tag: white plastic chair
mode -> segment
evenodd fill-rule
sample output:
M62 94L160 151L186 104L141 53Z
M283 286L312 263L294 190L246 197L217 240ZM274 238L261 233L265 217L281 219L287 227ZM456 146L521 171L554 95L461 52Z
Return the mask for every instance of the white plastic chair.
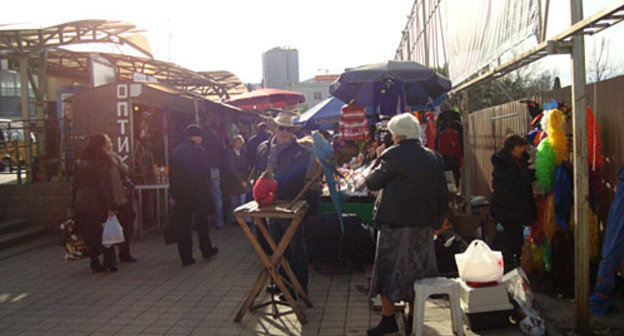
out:
M464 336L463 328L462 315L459 300L459 284L456 280L439 277L434 278L427 278L419 280L414 283L415 299L414 307L413 330L415 336L422 336L424 323L425 303L431 295L442 294L448 295L450 304L453 332L458 336Z

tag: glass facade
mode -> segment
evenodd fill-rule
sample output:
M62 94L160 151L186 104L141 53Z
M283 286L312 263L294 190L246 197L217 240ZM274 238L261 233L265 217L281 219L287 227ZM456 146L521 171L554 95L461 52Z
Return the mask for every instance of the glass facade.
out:
M20 76L18 72L9 70L0 70L0 118L17 119L21 119L21 104L20 91L21 89ZM35 117L35 108L33 103L34 99L34 92L29 84L29 100L31 103L29 108L31 117Z

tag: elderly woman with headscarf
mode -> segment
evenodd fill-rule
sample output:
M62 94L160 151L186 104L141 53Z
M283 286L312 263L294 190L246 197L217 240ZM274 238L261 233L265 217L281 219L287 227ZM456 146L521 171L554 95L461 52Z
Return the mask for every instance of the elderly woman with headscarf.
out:
M402 300L413 303L414 297L413 283L417 280L438 275L433 242L433 230L440 227L448 207L449 196L443 169L444 165L439 154L423 146L420 142L421 127L417 119L410 114L406 113L392 117L387 127L392 135L394 144L386 149L384 145L380 146L379 156L366 180L369 190L380 190L376 200L373 220L378 229L377 247L370 293L371 298L380 294L382 299L382 321L375 327L368 330L368 335L373 336L396 332L398 328L394 315L394 303ZM410 333L411 323L407 323L406 328ZM414 310L411 309L409 321Z

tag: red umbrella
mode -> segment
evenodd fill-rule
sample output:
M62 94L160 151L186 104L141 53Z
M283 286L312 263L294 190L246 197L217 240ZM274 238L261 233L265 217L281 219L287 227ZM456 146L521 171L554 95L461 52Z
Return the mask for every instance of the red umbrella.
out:
M261 88L233 97L225 102L229 104L240 108L244 110L264 110L272 108L282 108L288 106L296 105L305 102L305 98L303 94L295 92L277 89L267 88Z

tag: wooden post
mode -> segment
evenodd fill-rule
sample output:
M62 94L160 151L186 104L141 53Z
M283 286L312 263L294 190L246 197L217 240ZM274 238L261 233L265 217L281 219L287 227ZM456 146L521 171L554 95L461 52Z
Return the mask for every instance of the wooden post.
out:
M469 140L472 135L469 129L470 127L468 100L469 98L467 90L461 93L461 100L460 107L461 111L462 123L464 129L463 134L464 164L462 170L463 176L460 187L463 187L463 192L467 205L465 210L467 214L471 214L470 199L472 193L471 178L473 166L472 165L477 163L473 160L472 141Z
M28 62L28 55L22 55L19 60L21 93L21 105L23 124L24 157L27 182L33 182L32 167L31 149L30 126L29 97ZM17 174L22 174L19 170Z
M586 335L589 331L589 261L588 200L588 177L586 115L586 106L585 91L586 87L584 45L584 37L581 33L573 36L572 61L572 80L573 141L574 173L574 201L575 271L576 328L577 334ZM583 19L582 0L571 0L571 20L573 24Z

